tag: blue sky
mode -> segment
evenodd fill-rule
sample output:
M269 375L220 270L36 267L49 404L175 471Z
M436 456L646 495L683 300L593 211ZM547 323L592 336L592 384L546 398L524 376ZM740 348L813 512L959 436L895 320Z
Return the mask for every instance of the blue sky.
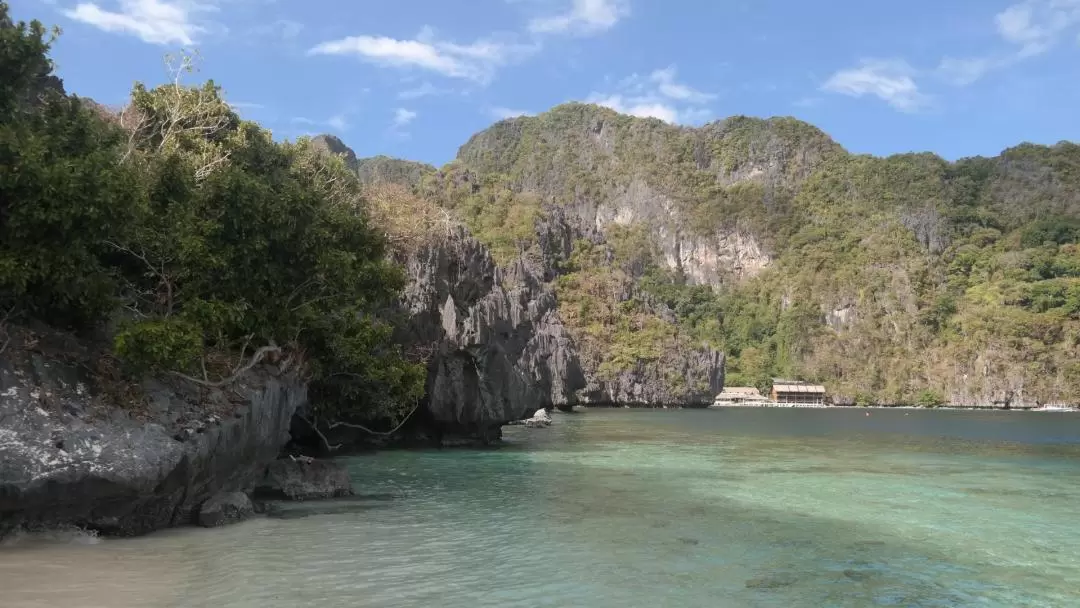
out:
M281 138L331 131L364 156L380 153L439 164L449 161L470 135L504 116L541 112L564 101L594 101L625 112L692 126L732 115L795 116L819 126L852 152L881 154L930 150L951 159L977 154L990 155L1023 141L1047 143L1080 138L1080 0L818 0L225 0L14 0L12 10L17 19L36 18L64 29L52 55L69 91L112 104L122 103L135 80L155 84L167 78L162 56L183 48L199 50L199 71L190 82L212 77L243 116L260 122Z

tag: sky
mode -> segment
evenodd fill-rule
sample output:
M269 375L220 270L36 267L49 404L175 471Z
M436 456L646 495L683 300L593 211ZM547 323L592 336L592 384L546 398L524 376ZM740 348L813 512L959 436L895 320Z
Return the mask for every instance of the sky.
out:
M171 79L165 56L197 51L197 72L184 77L192 85L211 77L242 116L260 123L282 139L326 132L337 135L361 156L384 154L442 165L470 136L502 118L539 113L566 101L594 102L627 113L691 127L734 115L797 117L820 127L851 152L881 155L928 150L950 159L993 154L1024 141L1049 144L1080 139L1080 0L466 0L9 0L14 17L62 27L52 54L68 91L108 104L122 104L136 81L152 85Z

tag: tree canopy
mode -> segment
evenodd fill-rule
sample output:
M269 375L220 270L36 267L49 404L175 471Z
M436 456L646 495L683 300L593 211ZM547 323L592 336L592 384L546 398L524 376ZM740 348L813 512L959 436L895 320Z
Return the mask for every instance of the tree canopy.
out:
M0 135L0 306L18 316L35 318L76 331L105 326L113 328L115 353L131 373L174 373L205 381L227 376L236 357L271 346L303 361L319 409L332 416L397 417L422 395L425 369L407 360L391 339L392 305L404 281L400 270L390 262L383 235L369 224L358 179L339 159L321 152L307 139L279 144L257 124L242 120L227 106L216 83L187 87L180 78L192 68L188 57L179 57L173 81L152 89L137 83L127 107L112 115L60 90L38 90L48 70L49 37L39 22L11 24L5 3L0 4L0 99Z

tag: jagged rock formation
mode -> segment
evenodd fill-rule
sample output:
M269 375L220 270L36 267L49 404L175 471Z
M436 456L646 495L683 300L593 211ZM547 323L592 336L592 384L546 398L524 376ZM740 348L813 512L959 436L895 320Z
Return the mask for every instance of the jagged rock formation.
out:
M410 255L406 265L410 281L402 300L411 320L401 334L405 343L439 345L429 385L430 411L435 419L452 425L474 420L501 424L532 413L536 409L568 403L583 382L573 344L558 315L554 295L524 262L519 261L504 269L496 265L485 247L459 227L443 242Z
M573 403L575 391L586 386L575 347L560 319L554 295L522 261L506 268L498 267L485 247L460 227L453 228L445 238L411 253L404 259L408 280L401 302L405 320L395 336L403 345L431 350L426 396L417 424L405 428L404 442L434 442L441 445L484 444L499 439L502 425L531 415L536 409ZM331 443L370 443L374 439L361 431L339 428L329 435Z
M505 234L482 233L478 244L467 231L458 231L435 248L412 253L405 262L409 270L410 284L405 295L412 322L432 326L439 317L453 327L463 312L460 297L448 308L444 299L453 291L467 288L470 293L489 293L481 306L482 326L502 325L511 331L470 330L462 336L476 346L465 347L449 329L442 341L449 340L459 352L475 351L463 360L446 359L433 370L433 412L447 411L438 401L449 403L464 397L462 381L444 382L443 376L460 378L462 372L454 371L478 356L489 366L502 369L501 356L479 348L481 344L509 346L508 360L517 362L516 369L542 393L538 400L514 386L492 386L484 393L509 397L512 404L526 404L524 412L515 405L498 413L488 406L439 418L439 424L457 425L483 410L478 420L505 423L543 406L569 407L580 402L649 405L710 403L723 384L724 355L716 350L690 340L670 345L659 358L644 357L616 371L602 374L596 352L579 357L583 339L565 326L555 280L579 239L603 240L607 223L649 221L663 232L671 222L665 210L672 206L660 199L642 182L637 182L613 202L582 198L570 202L545 205L542 215L521 220L501 233L521 230L539 243L540 255L503 254L506 247L499 249L500 279L492 281L496 266L488 252L493 239L503 241ZM452 191L483 193L483 179L476 170L438 172L430 166L382 157L355 161L355 154L329 136L326 148L345 157L367 185L388 182L408 187L460 213ZM768 263L768 257L752 239L736 232L715 237L722 248L706 268L692 252L703 248L713 252L701 237L685 235L673 227L669 253L674 265L688 268L704 277L751 274ZM465 260L463 270L453 269L450 276L463 283L454 289L446 284L433 288L432 273L441 273ZM650 303L650 314L670 325L675 315L661 303ZM406 344L435 340L435 332L423 331L406 339ZM474 155L468 151L486 145L473 140L459 155L465 160ZM546 174L524 178L539 183L560 178ZM429 300L418 308L418 293ZM509 294L511 305L498 304ZM428 319L418 315L417 310L427 310Z
M502 425L532 415L537 409L574 404L577 391L586 386L575 344L562 322L553 290L545 281L542 268L521 258L499 266L486 246L473 237L465 226L450 222L396 252L395 259L405 268L407 283L400 300L400 322L394 338L409 350L429 352L426 394L417 415L392 438L345 426L327 429L327 439L331 445L406 444L472 445L489 443L500 438ZM389 183L415 189L424 178L435 176L433 167L381 157L353 162L354 152L341 149L328 137L327 149L335 151L358 168L360 179L367 186ZM305 433L304 425L296 425L294 433Z
M226 391L199 390L193 386L148 380L140 390L145 400L133 394L123 401L100 382L94 367L103 355L70 338L54 333L13 330L14 338L0 360L0 535L17 526L81 525L113 535L133 535L175 525L195 523L200 505L218 493L247 490L286 444L292 413L306 401L306 387L291 375L278 375L273 365L255 368Z

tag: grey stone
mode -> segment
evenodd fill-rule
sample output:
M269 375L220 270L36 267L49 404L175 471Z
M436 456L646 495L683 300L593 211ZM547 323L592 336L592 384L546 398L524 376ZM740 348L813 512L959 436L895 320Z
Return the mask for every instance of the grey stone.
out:
M271 499L306 500L345 497L353 495L353 490L347 468L341 462L330 460L304 459L281 459L269 464L254 491L256 496L261 499Z
M197 523L204 527L216 527L235 523L248 518L254 513L254 507L249 497L244 492L224 492L216 495L205 502L200 506Z
M552 418L545 409L538 409L532 417L524 421L525 426L529 428L541 428L549 426L552 424Z
M447 446L487 444L499 440L502 425L531 416L533 412L557 404L572 403L578 390L587 386L572 339L560 319L552 289L542 281L538 270L520 261L505 268L498 267L487 250L462 227L453 228L443 241L426 246L402 259L409 280L399 304L406 321L397 328L396 339L408 347L430 350L424 414L415 416L417 423L394 438L383 438L342 426L327 433L330 444L431 443Z
M234 401L200 399L197 390L183 381L147 383L147 407L141 403L118 404L93 390L93 379L84 371L86 364L61 362L60 353L67 359L80 357L78 345L60 345L48 360L29 352L9 347L0 360L0 536L15 527L77 525L113 535L134 535L166 527L192 523L198 506L217 493L247 489L289 440L289 424L294 411L307 400L306 386L292 375L276 375L276 368L261 365L236 382ZM223 421L206 423L211 410L229 414ZM191 427L202 431L182 432Z

